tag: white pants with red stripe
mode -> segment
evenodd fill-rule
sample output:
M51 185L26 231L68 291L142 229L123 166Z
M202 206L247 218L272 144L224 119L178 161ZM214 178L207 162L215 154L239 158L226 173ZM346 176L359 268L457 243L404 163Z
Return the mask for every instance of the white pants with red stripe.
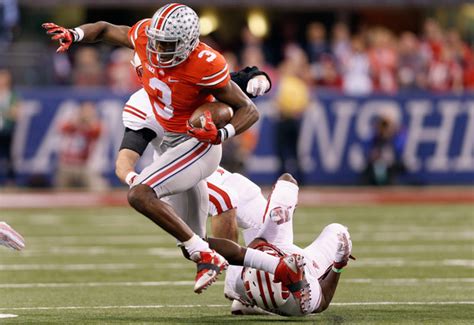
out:
M236 173L231 173L220 166L207 180L209 193L209 215L215 216L234 208L237 208L236 214L238 227L255 235L254 229L258 229L262 223L265 210L267 203L266 199L262 195L260 187L247 178L240 174ZM246 237L247 232L244 231L244 240Z
M155 159L153 163L145 168L139 175L134 184L145 184L153 188L159 198L167 197L166 199L173 207L176 211L198 236L205 237L206 233L206 223L208 207L208 195L206 183L204 179L211 175L217 168L221 158L222 149L220 145L213 145L201 142L194 138L190 138L185 141L173 146L166 145L167 141L167 136L165 136L164 145L161 146L162 154ZM183 141L182 137L173 134L170 138L174 141Z

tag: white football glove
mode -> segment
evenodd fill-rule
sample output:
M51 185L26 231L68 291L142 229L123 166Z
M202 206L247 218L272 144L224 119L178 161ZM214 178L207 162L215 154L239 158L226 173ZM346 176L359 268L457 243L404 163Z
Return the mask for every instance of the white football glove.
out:
M246 91L253 96L260 96L264 94L265 92L269 90L270 86L270 84L266 76L262 75L259 75L254 77L248 82L247 86Z
M8 224L4 222L0 222L0 245L6 246L6 247L17 250L21 250L25 247L25 243L23 237L9 226Z

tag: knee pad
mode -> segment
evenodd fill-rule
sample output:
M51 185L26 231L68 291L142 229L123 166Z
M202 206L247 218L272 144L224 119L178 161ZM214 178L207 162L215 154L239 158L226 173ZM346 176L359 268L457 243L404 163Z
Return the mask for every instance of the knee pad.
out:
M347 227L341 224L337 223L334 223L327 225L324 230L331 231L329 232L339 233L341 232L349 234L348 229Z

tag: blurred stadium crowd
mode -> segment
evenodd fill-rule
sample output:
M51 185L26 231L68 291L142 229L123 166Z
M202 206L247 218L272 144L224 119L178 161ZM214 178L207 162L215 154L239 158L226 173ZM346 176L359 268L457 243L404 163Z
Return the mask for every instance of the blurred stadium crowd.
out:
M256 65L267 71L276 82L280 74L294 74L310 85L315 85L355 95L367 94L374 91L391 94L401 90L427 90L439 92L460 92L464 90L474 90L474 59L473 48L464 42L459 32L454 29L444 29L435 19L427 19L424 23L422 36L409 31L396 35L388 29L381 26L366 29L358 33L351 32L346 24L338 22L328 31L322 23L314 22L308 25L306 43L290 42L278 45L282 50L282 60L272 63L265 57L266 45L263 39L253 35L247 27L242 29L242 47L237 51L240 55L226 51L209 36L206 41L223 50L234 71L242 67ZM130 64L131 51L126 49L116 49L104 54L98 47L80 47L69 57L54 56L55 82L61 84L70 84L80 87L107 86L120 91L132 91L138 88L138 81Z
M261 25L250 22L234 26L240 31L240 37L230 42L212 33L214 26L209 26L209 19L218 19L214 16L208 17L206 10L200 10L201 17L205 17L202 39L225 53L234 70L251 65L256 65L267 71L278 82L278 75L291 73L302 79L305 83L357 95L378 92L392 94L398 91L411 90L426 90L438 92L457 92L474 89L474 58L471 31L464 29L464 35L455 27L441 25L438 20L431 18L419 19L415 30L399 28L396 32L383 25L350 24L348 19L341 21L336 18L323 22L307 19L297 29L290 24L282 26L279 30L269 30L272 26L263 12L257 12L257 19L262 18ZM131 51L102 46L86 47L77 47L67 55L53 55L53 45L41 32L40 26L29 26L23 31L19 28L21 24L20 11L13 5L16 1L10 0L10 10L5 4L1 41L3 55L10 55L8 66L23 73L16 78L18 83L26 85L72 85L80 87L91 87L106 86L119 91L132 91L140 87L129 64ZM127 24L127 18L123 16L123 23ZM26 62L34 57L36 62ZM137 16L136 21L144 16ZM46 51L44 46L51 46Z

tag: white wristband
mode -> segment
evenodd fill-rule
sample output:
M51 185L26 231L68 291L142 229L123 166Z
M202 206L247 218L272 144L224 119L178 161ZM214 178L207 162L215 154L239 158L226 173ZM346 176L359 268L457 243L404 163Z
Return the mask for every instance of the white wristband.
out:
M136 172L132 171L130 172L126 175L125 182L130 186L132 185L133 181L138 174Z
M81 28L77 27L73 29L77 34L77 39L74 40L74 42L78 42L82 41L82 40L84 37L84 32Z
M220 129L221 142L223 142L227 139L233 137L236 133L235 129L233 125L229 123L225 127Z

